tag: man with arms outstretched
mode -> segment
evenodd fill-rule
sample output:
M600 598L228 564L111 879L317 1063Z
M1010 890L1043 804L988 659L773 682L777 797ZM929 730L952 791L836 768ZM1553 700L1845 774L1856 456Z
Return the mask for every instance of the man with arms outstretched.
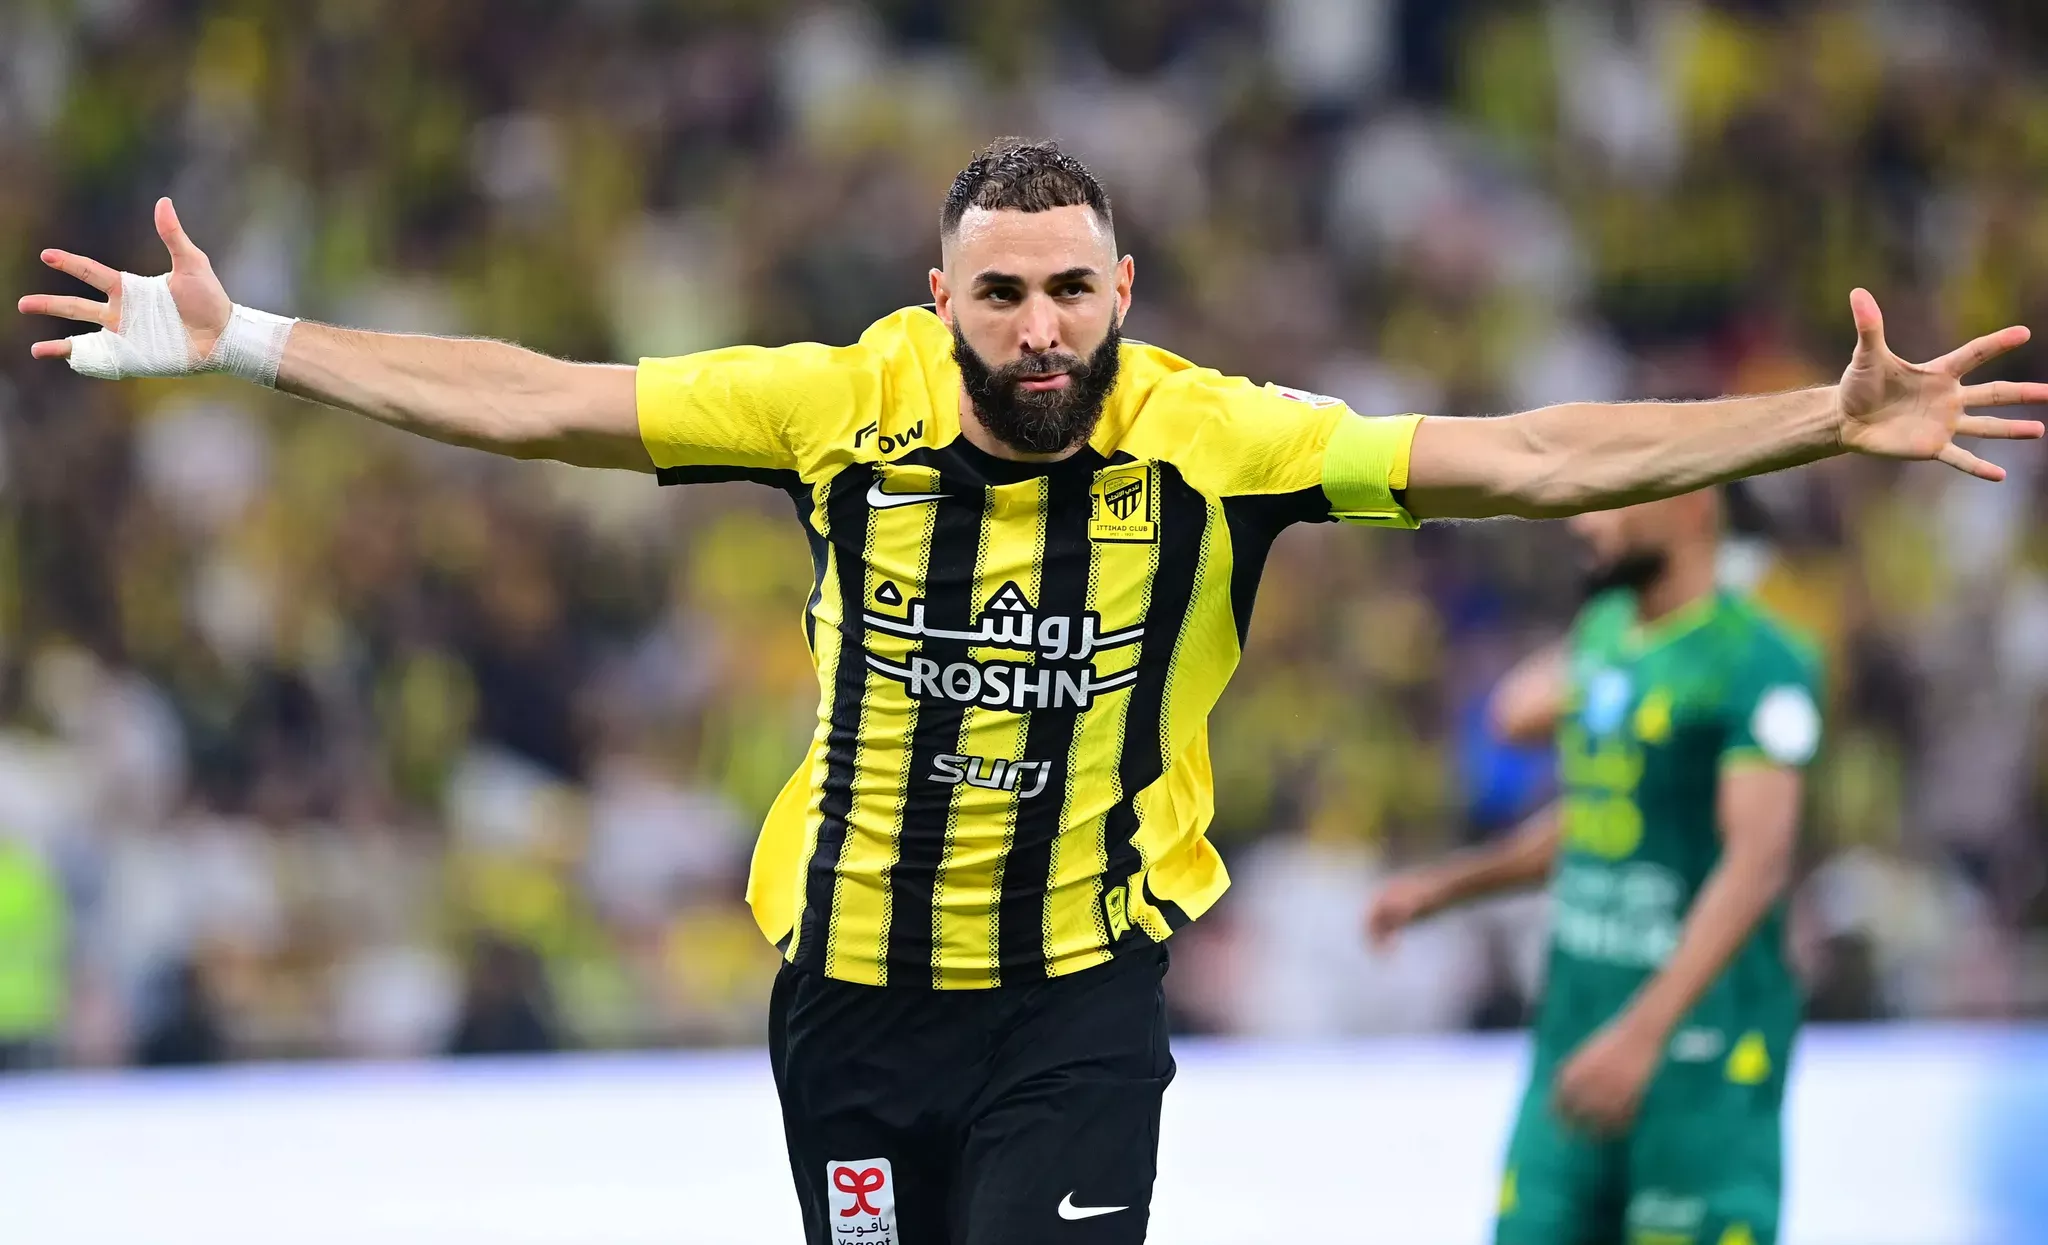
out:
M1119 336L1133 290L1133 260L1117 256L1109 197L1091 173L1052 144L1003 140L977 154L945 198L930 306L890 314L849 346L740 347L622 367L561 362L504 343L369 333L283 319L235 306L164 201L156 222L173 260L169 278L140 278L58 250L44 260L109 296L24 298L22 311L87 321L101 331L33 348L99 378L224 370L437 439L503 454L652 472L664 483L747 478L788 491L809 539L817 583L804 620L821 687L814 741L762 828L748 890L756 920L787 958L771 1000L771 1053L809 1242L1139 1242L1145 1235L1162 1093L1172 1073L1160 986L1170 933L1211 906L1228 882L1205 832L1213 809L1205 720L1236 664L1266 549L1288 524L1331 519L1404 528L1437 516L1555 516L1663 496L1847 451L1939 460L1993 480L2002 473L1954 444L1954 436L2039 436L2040 426L1968 414L1965 408L2048 400L2048 385L1962 385L1961 375L2026 338L2019 328L1981 339L1926 367L1886 351L1873 302L1858 293L1859 348L1840 386L1699 404L1565 405L1494 420L1359 417L1334 400L1228 377Z
M1373 899L1368 933L1382 943L1408 922L1485 895L1549 881L1552 904L1549 964L1530 1077L1506 1159L1495 1238L1498 1245L1773 1245L1780 1217L1782 1093L1802 996L1786 957L1783 899L1795 854L1803 772L1822 740L1814 658L1758 607L1716 585L1720 505L1717 489L1572 519L1594 558L1594 590L1562 649L1537 653L1502 682L1493 710L1502 733L1523 742L1556 735L1561 797L1506 840L1391 880Z

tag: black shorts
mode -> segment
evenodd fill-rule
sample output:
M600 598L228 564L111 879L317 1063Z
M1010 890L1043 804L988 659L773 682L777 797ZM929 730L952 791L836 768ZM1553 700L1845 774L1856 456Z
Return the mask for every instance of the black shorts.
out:
M1124 954L1107 965L1032 985L949 991L850 984L784 966L772 996L769 1045L808 1245L1134 1245L1145 1239L1164 1090L1172 1078L1162 986L1168 958L1164 946Z

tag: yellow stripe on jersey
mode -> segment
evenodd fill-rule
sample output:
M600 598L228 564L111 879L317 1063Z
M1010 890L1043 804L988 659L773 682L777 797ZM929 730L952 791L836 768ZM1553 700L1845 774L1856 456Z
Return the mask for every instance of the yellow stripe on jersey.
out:
M1015 834L1019 810L1028 800L1043 797L1053 762L1025 754L1027 717L1018 713L975 705L966 708L961 749L945 761L947 773L959 771L934 898L935 982L940 988L976 988L999 984L1000 893ZM987 489L987 506L976 563L973 597L985 613L1012 591L1022 603L1040 599L1047 484L1042 478ZM1021 626L1005 629L998 642L969 646L967 659L977 662L1021 662L1031 657L1036 647L1024 645Z
M1128 879L1108 879L1110 814L1125 799L1119 767L1129 723L1130 696L1122 695L1097 700L1079 719L1071 764L1072 778L1061 832L1054 843L1047 901L1046 954L1055 976L1106 961L1113 938L1103 901L1106 887ZM1159 563L1158 542L1091 541L1086 608L1123 629L1144 624ZM1119 678L1134 671L1142 648L1128 645L1105 653L1097 668Z
M747 894L761 927L797 965L860 983L982 989L1075 972L1161 939L1208 908L1227 886L1227 873L1205 835L1214 807L1205 720L1237 664L1259 573L1272 540L1291 522L1337 519L1413 527L1399 501L1416 417L1365 421L1331 399L1219 375L1145 344L1125 342L1119 379L1089 444L1059 464L1023 464L992 458L961 438L951 332L927 310L906 310L876 323L853 347L740 348L642 364L637 384L643 437L663 482L747 478L788 490L805 520L817 581L806 616L821 689L817 727L805 762L773 806L756 851Z

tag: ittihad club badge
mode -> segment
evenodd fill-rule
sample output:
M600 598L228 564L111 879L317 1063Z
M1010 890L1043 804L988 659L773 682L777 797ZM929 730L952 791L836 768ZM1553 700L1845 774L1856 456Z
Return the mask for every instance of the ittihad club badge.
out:
M1150 463L1134 463L1106 469L1095 474L1090 490L1091 512L1089 535L1093 541L1132 543L1151 543L1158 539L1158 495L1155 466Z

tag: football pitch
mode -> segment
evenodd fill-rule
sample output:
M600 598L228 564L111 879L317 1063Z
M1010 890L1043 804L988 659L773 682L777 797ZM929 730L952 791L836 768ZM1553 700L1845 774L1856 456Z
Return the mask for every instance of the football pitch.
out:
M0 1173L6 1174L6 1241L170 1245L539 1245L543 1243L781 1245L799 1236L765 1055L739 1051L447 1063L238 1067L209 1072L68 1074L0 1081ZM1475 1245L1485 1240L1498 1151L1518 1088L1525 1045L1517 1038L1457 1037L1296 1046L1184 1041L1179 1079L1167 1099L1162 1169L1150 1239L1182 1245L1297 1245L1301 1242ZM2048 1237L2048 1030L1816 1029L1802 1040L1791 1093L1787 1245L2002 1245Z

